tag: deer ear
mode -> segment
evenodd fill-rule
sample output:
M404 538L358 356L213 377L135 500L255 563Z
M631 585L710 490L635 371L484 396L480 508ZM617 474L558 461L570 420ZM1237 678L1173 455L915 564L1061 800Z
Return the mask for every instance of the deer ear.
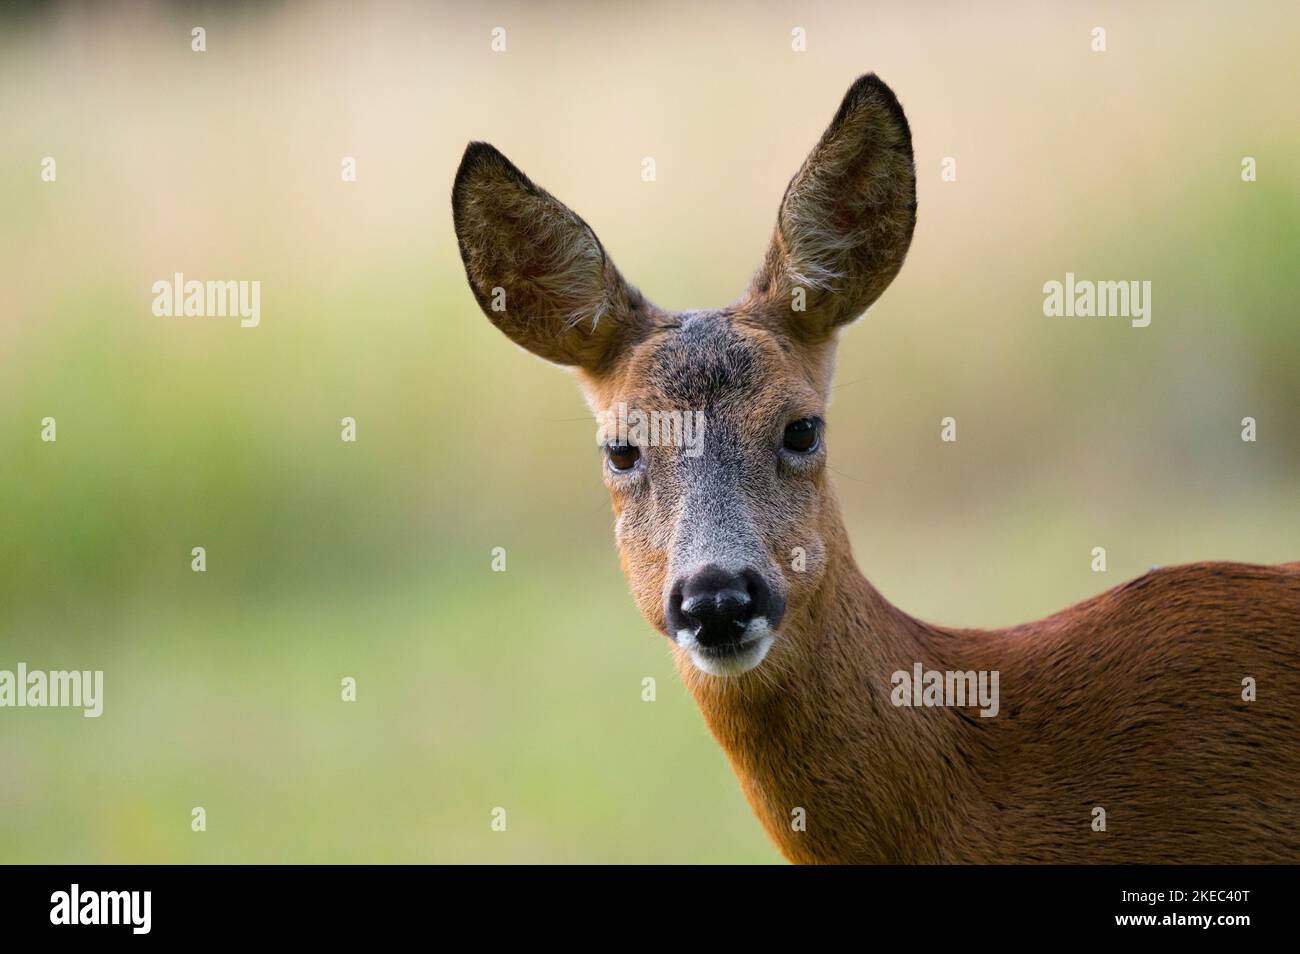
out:
M593 231L578 215L533 183L503 155L489 144L474 142L467 147L455 179L452 197L454 225L469 284L481 308L494 324L520 346L552 362L597 370L641 319L644 301L620 276Z
M881 295L900 269L912 238L916 215L915 173L910 129L901 106L891 90L872 73L859 78L848 91L834 119L787 188L780 207L775 234L765 260L750 289L750 295L768 300L789 317L788 326L806 340L822 340L838 325L855 319Z

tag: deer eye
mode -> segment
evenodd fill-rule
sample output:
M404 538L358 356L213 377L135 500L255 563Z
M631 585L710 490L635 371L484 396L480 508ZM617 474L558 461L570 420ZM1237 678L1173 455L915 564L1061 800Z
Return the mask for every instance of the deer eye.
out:
M792 452L802 454L810 453L818 447L820 432L819 421L814 418L804 418L793 421L786 426L783 437L783 447Z
M631 445L608 445L606 451L610 466L614 471L623 472L630 471L639 461L641 455L639 447Z

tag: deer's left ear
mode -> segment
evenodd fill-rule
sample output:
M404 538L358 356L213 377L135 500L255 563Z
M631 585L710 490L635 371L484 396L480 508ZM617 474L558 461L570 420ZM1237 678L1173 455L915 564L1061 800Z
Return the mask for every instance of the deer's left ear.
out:
M644 323L647 306L641 296L623 280L591 228L572 210L537 186L490 144L470 143L456 175L452 198L454 225L469 284L485 315L504 333L522 347L550 361L595 371Z
M838 325L855 319L883 293L900 269L910 244L916 217L915 171L910 130L901 106L891 90L872 73L853 83L828 129L789 184L781 204L774 239L748 294L769 301L777 314L788 314L787 326L804 340L821 341Z

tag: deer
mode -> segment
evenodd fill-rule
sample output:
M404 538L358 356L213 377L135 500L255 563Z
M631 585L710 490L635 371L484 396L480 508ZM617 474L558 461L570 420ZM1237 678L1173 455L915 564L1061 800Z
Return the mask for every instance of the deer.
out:
M1300 566L1210 562L1162 567L1036 622L999 629L956 628L925 623L894 606L868 582L856 565L827 468L826 414L838 335L880 298L902 267L917 222L916 177L910 126L895 93L872 73L853 82L829 125L783 193L770 246L746 291L728 307L677 312L659 309L622 277L589 225L486 142L467 145L452 188L453 225L470 290L486 317L513 342L544 360L570 369L597 420L619 408L702 410L707 425L698 454L639 438L601 437L601 471L611 499L620 564L640 612L668 641L677 669L725 754L758 821L779 851L793 864L1019 864L1300 862ZM994 717L959 704L901 705L898 677L923 667L930 672L997 673L1000 699Z

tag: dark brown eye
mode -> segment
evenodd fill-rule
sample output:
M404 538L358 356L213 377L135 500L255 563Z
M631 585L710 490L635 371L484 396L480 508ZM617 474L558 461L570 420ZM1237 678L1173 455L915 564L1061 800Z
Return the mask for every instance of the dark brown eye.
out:
M818 421L813 418L804 418L792 422L786 426L783 438L783 448L796 453L807 454L818 448L820 427Z
M636 464L640 458L640 448L630 445L608 445L607 450L607 455L611 468L616 471L623 472L631 470Z

